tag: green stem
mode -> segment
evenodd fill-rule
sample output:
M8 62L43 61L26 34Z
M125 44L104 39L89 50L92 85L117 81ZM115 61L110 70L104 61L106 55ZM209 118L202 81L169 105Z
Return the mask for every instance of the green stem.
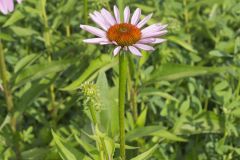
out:
M121 15L121 17L123 17L124 4L124 0L117 0L117 2ZM124 19L122 19L122 20L123 20Z
M105 160L104 155L105 154L106 156L105 157L109 156L108 155L107 149L104 141L104 138L100 137L101 144L97 145L99 146L100 154L100 158L103 160ZM89 104L89 108L92 119L94 126L94 128L98 125L96 116L96 112L93 102L90 102ZM93 130L94 132L95 134L95 130Z
M94 126L98 125L97 124L96 111L94 106L92 102L90 102L89 108L91 115Z
M17 137L17 129L16 124L17 120L15 119L17 118L15 114L14 116L14 105L11 90L9 83L9 80L7 74L8 73L5 61L4 52L3 54L3 49L1 41L0 42L0 76L2 80L3 84L3 89L5 97L5 99L9 116L10 116L10 124L12 131L14 135L14 137ZM20 160L21 158L21 153L19 148L19 144L18 138L15 139L17 140L14 140L15 145L14 145L13 149L15 153L16 159L16 160Z
M48 18L46 12L46 0L42 0L41 2L42 8L41 8L42 10L41 15L43 19L44 27L45 27L44 38L45 46L48 52L48 62L51 63L52 61L52 51L50 51L51 45L51 33L49 29L48 20ZM51 84L49 89L50 93L50 100L51 106L52 118L54 121L53 127L54 126L55 126L57 122L57 119L58 109L55 102L56 100L55 92L55 88L54 84Z
M72 36L71 35L70 25L67 25L66 28L66 36L68 37Z
M84 23L87 24L88 22L88 0L84 0Z
M7 70L6 66L5 59L2 46L2 44L0 41L0 73L3 83L4 93L7 107L8 111L8 112L12 114L13 109L13 105L12 96L9 85L9 80L7 76Z
M125 160L125 127L124 122L125 118L124 113L125 115L125 95L126 91L127 77L127 61L126 56L124 52L122 52L119 56L119 120L120 138L120 153L122 160Z

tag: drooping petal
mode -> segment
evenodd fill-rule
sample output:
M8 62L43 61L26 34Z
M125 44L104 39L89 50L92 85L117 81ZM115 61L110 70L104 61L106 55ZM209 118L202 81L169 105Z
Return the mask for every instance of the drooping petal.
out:
M124 23L129 23L130 15L130 10L128 6L124 9Z
M131 21L131 24L135 25L139 22L141 14L141 9L137 8L133 14Z
M166 25L162 25L157 29L161 30L166 29L168 25L169 24L164 24Z
M143 39L146 38L156 37L164 35L169 31L165 30L162 30L164 31L155 32L151 32L142 34L142 37Z
M83 42L91 44L99 44L103 42L107 42L109 40L105 38L90 38L92 39L87 39L83 40Z
M156 38L154 42L152 43L155 44L162 43L166 41L166 39Z
M106 31L107 31L109 27L108 26L105 22L98 18L97 16L90 13L89 15L93 21L103 29Z
M14 0L0 0L0 11L4 14L6 15L7 14L10 12L12 12L14 9ZM17 0L18 3L21 3L23 1L21 0Z
M82 29L91 33L97 36L104 38L106 37L106 32L105 32L102 30L95 27L90 26L86 25L80 25L80 29L81 27Z
M137 24L138 29L139 28L142 28L148 21L152 16L154 14L150 14L147 16Z
M106 25L108 29L111 25L108 21L106 21L104 17L100 12L94 11L94 14L98 20L99 19L103 24L104 22L105 27Z
M7 14L8 12L6 4L4 0L0 0L0 10L3 14Z
M128 48L132 54L139 56L142 56L141 52L135 47L133 46L128 46Z
M116 21L110 12L103 8L101 11L102 16L103 16L108 23L112 25L116 24Z
M140 49L148 51L151 51L156 50L151 46L143 44L135 44L134 46Z
M145 38L147 39L142 39L139 41L137 42L143 44L152 43L157 39L153 38Z
M146 33L151 32L155 32L163 30L165 27L166 29L165 25L158 24L154 24L152 25L151 25L141 30L141 31L143 34Z
M117 23L120 24L121 23L120 20L120 15L118 7L115 5L114 8L114 12L115 18Z
M14 9L14 4L13 0L9 0L5 1L5 2L7 6L8 12L12 12Z
M113 44L113 42L107 41L103 42L101 42L100 45L106 45Z
M121 46L119 46L115 48L113 52L113 55L116 56L120 51L121 50Z

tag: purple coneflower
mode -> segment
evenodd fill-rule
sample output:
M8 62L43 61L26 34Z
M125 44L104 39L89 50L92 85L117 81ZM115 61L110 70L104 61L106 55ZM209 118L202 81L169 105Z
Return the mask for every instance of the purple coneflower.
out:
M0 11L4 14L8 14L8 13L13 11L14 9L14 0L0 0ZM21 0L15 0L19 3L20 3L23 1Z
M130 10L127 6L124 11L124 21L121 23L119 9L114 5L114 17L110 12L103 8L100 12L96 11L90 14L91 19L98 25L101 29L87 25L79 25L82 29L91 33L98 37L98 38L85 39L84 42L86 43L106 45L111 44L116 46L113 52L114 56L118 54L121 49L128 50L134 55L141 56L141 52L138 50L140 49L148 51L152 51L155 49L151 45L164 42L166 40L159 37L167 33L166 29L167 25L158 24L154 24L147 27L143 29L142 28L148 21L152 17L152 13L141 20L140 19L141 13L141 9L137 8L133 14L130 21Z

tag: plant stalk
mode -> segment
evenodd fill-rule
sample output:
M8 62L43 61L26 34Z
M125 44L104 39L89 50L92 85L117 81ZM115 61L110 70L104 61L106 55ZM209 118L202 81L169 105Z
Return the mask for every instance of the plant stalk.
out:
M42 16L45 29L44 36L45 47L46 47L48 54L48 61L49 63L52 62L52 51L50 50L51 46L51 33L49 29L47 13L46 12L46 0L42 0L41 2L42 10L41 16ZM49 88L50 94L50 101L52 114L52 118L54 122L54 125L52 126L55 126L57 122L57 118L58 110L56 103L55 88L54 84L51 84Z
M6 66L5 59L4 55L1 40L0 43L0 73L3 84L3 87L5 98L6 103L7 107L8 113L11 113L12 115L13 110L13 106L12 95L10 90L9 81L7 74L7 70ZM13 128L11 129L16 129L14 128Z
M100 137L101 144L98 145L100 150L101 150L100 153L100 157L102 160L106 160L105 159L106 156L107 158L108 154L106 146L104 140L104 138ZM98 122L97 124L97 119L96 112L93 102L90 102L89 107L90 112L94 126L94 128L94 130L96 126L97 128ZM104 158L103 152L105 155L105 156ZM94 131L93 129L94 133L95 133L95 129Z
M88 24L88 0L84 0L84 23L87 24Z
M122 160L125 160L125 126L124 122L125 118L124 113L125 115L125 95L126 91L127 77L127 61L126 56L124 52L123 51L120 55L119 53L119 121L120 139L120 155Z
M3 85L3 90L7 107L8 113L10 117L10 123L11 129L13 133L14 137L17 137L17 132L16 122L17 122L16 118L17 118L15 114L14 116L14 106L13 99L10 86L9 81L7 74L8 73L5 61L5 57L3 51L3 49L2 44L0 39L0 78L2 79ZM17 140L14 140L15 146L14 144L13 149L15 153L16 160L21 160L21 151L20 153L18 138L15 139Z

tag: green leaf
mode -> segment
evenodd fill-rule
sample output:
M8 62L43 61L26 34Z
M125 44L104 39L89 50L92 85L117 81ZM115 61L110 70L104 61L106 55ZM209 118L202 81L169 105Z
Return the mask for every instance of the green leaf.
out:
M189 108L190 106L190 99L188 96L187 100L186 100L181 104L180 109L180 113L184 114Z
M0 40L10 41L14 41L14 40L10 35L2 33L0 33Z
M167 139L168 140L177 141L182 142L186 142L187 140L178 136L177 136L174 134L168 131L164 130L162 130L154 132L150 135L155 136Z
M170 42L171 41L179 45L189 51L195 53L197 53L197 51L189 44L174 36L170 36L167 38Z
M147 151L131 159L132 160L147 160L153 153L158 147L160 145L157 144L155 145Z
M96 84L99 90L99 97L101 105L101 112L99 116L101 121L102 126L107 130L108 130L109 134L114 135L118 134L118 102L117 104L118 96L117 87L110 88L108 84L107 78L105 73L101 72L98 77L97 82Z
M62 9L64 13L67 13L72 11L75 6L77 1L75 0L68 0L67 2Z
M146 83L153 83L157 81L166 80L176 80L182 78L196 76L209 74L216 73L221 73L229 71L233 71L236 69L232 67L209 67L195 66L180 64L164 64L154 70L149 78Z
M42 54L31 54L29 55L28 55L19 60L16 64L14 68L14 72L16 73L33 62L38 59L41 55Z
M55 78L55 77L53 78L48 80L44 80L34 83L30 84L29 88L24 92L22 96L20 96L20 100L19 101L16 105L18 111L23 112L35 101L37 97L41 95L41 93L42 93L54 82Z
M90 144L81 139L76 135L74 136L76 140L83 148L89 155L95 159L97 159L99 157L99 153L97 149L98 148L96 148Z
M47 148L35 148L22 152L22 158L25 160L43 160L46 156L49 151L49 149Z
M97 59L92 61L89 66L85 71L79 78L69 85L62 89L67 91L74 90L78 89L81 84L87 79L92 79L96 77L97 76L99 72L103 72L107 70L116 64L117 64L116 58L114 59L107 55L100 55L102 56Z
M140 127L128 132L126 135L126 140L130 141L138 138L146 136L150 136L153 133L162 129L160 126L149 126L145 127Z
M8 20L4 23L3 27L6 27L11 25L24 18L24 16L21 12L17 11L15 11Z
M38 33L38 32L32 29L28 28L24 28L16 26L11 26L11 30L18 36L24 37L28 36L37 35Z
M126 138L126 140L131 141L142 137L149 136L156 136L170 140L177 141L182 141L182 142L186 141L186 139L179 137L173 134L159 126L148 126L146 127L140 127L133 130L127 133Z
M135 3L133 6L134 6L141 9L145 12L154 12L155 8L149 6L144 4Z
M159 96L164 98L167 99L178 102L179 100L174 97L171 95L165 92L162 92L158 90L160 89L150 88L144 88L140 90L139 95L140 96Z
M66 61L62 60L64 61L53 61L49 63L49 62L47 63L37 64L29 67L20 72L18 76L16 77L15 81L15 85L18 86L24 84L24 83L39 79L40 78L42 78L50 74L59 72L64 70L69 66L72 61Z
M74 148L68 144L63 142L59 136L52 130L53 139L56 145L58 152L62 158L64 160L92 160L87 156L85 155L80 152L79 152Z
M136 126L143 127L145 125L146 121L146 119L148 108L147 107L142 111L141 112L141 113L138 118L136 124L138 125Z

